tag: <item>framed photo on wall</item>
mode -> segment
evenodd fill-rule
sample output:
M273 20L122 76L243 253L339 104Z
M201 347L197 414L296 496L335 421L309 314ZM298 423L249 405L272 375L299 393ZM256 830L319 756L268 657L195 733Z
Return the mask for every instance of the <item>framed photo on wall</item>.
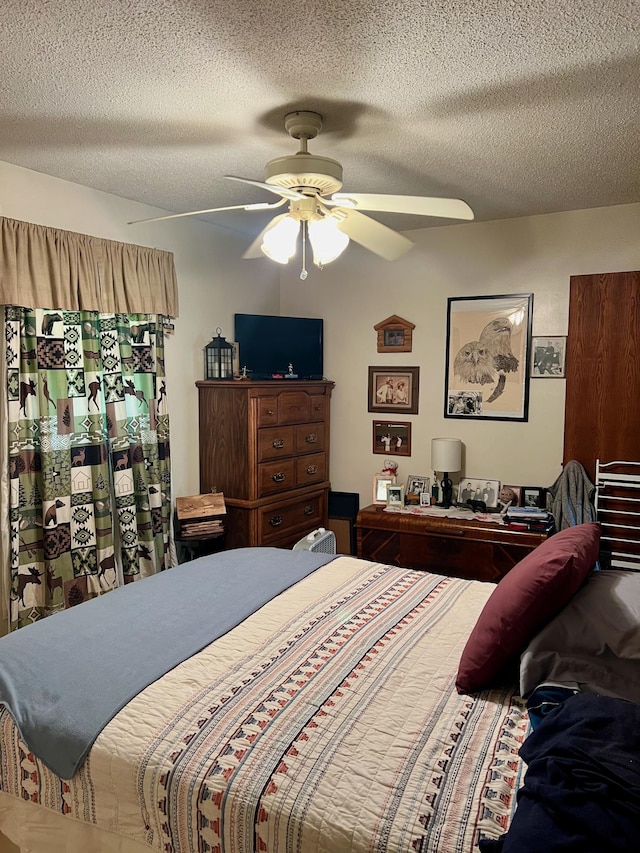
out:
M411 422L399 422L373 421L373 453L388 455L407 456L411 455Z
M445 418L481 419L527 421L529 397L529 366L533 301L533 294L517 294L479 297L454 297L448 299L444 413Z
M368 411L373 412L380 412L400 414L418 414L419 376L419 367L387 367L369 366L368 371Z
M412 348L412 332L416 325L408 321L398 315L392 315L374 326L374 329L377 333L377 352L411 352Z
M531 378L565 378L566 336L538 336L532 338L531 357Z

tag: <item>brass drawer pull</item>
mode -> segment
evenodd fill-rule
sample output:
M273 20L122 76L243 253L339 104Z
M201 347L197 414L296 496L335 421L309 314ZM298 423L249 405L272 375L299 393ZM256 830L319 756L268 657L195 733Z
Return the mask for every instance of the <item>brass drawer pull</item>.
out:
M271 416L275 414L274 410L270 409L265 413L270 416Z
M279 483L283 482L286 478L286 476L284 472L279 472L277 473L272 475L272 480L277 483Z
M305 438L305 441L310 444L313 444L317 442L317 434L313 433L310 433L312 434L308 434Z
M308 505L304 508L303 512L305 516L309 516L314 514L315 510L315 509L312 505Z
M276 449L280 449L284 447L285 443L283 439L276 439L272 441L272 447Z
M307 474L312 475L316 473L318 469L317 465L311 465L307 467L306 472Z
M277 527L281 525L283 521L283 517L281 516L274 516L270 518L268 523L273 527Z

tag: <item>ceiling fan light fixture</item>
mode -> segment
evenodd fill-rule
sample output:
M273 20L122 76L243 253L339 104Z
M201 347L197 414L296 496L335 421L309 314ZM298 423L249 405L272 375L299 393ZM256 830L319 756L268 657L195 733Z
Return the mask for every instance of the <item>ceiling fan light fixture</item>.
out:
M263 234L263 241L260 247L261 251L270 259L281 264L287 264L296 253L297 242L301 221L287 214Z
M309 221L308 231L309 239L313 253L313 260L316 265L321 267L337 259L347 247L350 241L348 235L338 229L337 225L330 216Z

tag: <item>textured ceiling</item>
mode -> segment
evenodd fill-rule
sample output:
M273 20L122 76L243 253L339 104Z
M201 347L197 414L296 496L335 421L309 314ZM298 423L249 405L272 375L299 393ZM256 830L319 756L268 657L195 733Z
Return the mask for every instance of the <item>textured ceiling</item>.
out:
M324 129L309 151L339 160L344 166L344 190L462 197L473 207L478 221L640 201L640 0L453 0L307 0L301 3L262 0L3 0L0 21L0 159L174 212L275 199L261 189L224 180L223 175L234 174L261 180L266 160L294 152L298 145L284 132L283 115L292 109L312 109L324 115ZM208 217L221 226L257 233L259 213L229 212ZM419 228L444 221L397 215L376 216L397 229Z

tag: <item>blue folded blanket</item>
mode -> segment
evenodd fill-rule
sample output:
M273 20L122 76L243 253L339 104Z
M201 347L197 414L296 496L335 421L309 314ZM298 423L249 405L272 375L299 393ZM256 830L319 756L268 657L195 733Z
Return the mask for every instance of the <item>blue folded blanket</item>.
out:
M148 685L228 631L280 593L331 560L334 555L269 548L241 548L196 560L121 588L40 621L0 639L0 703L7 706L27 746L48 767L64 780L70 778L82 763L95 739L119 710Z

